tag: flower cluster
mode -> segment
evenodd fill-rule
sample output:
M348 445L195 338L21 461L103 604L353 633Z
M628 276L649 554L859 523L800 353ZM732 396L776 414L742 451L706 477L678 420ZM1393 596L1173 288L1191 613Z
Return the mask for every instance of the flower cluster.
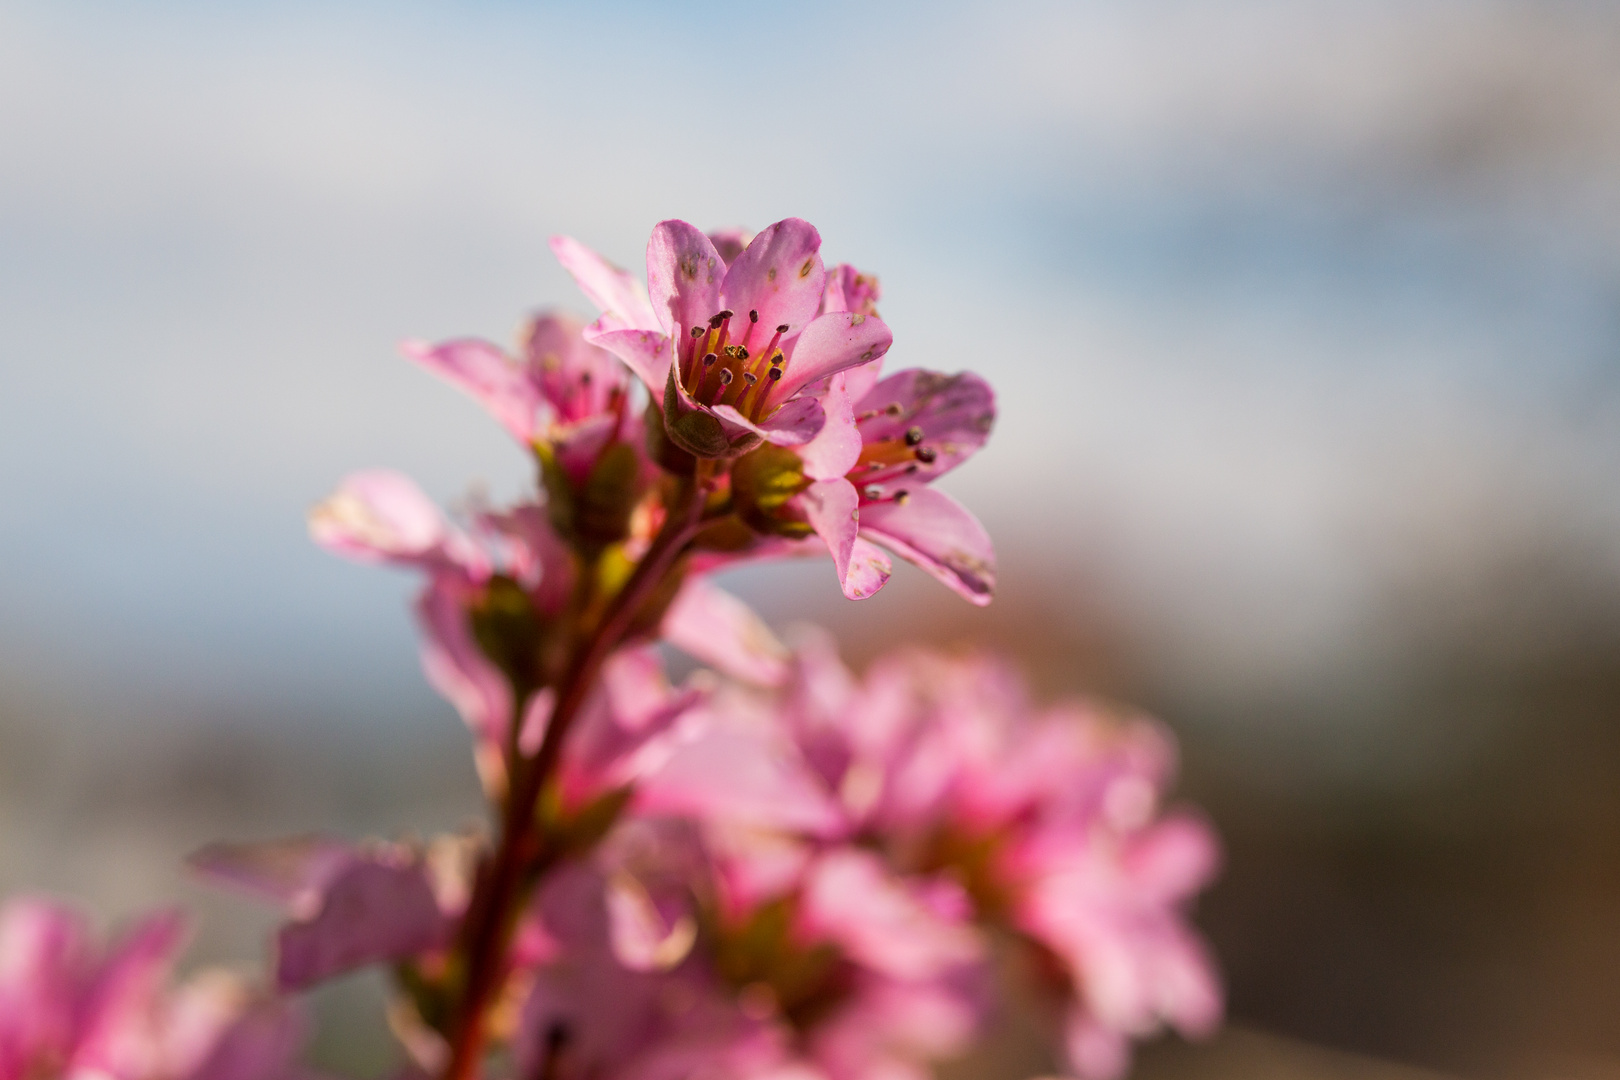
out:
M845 596L858 600L881 589L898 554L977 605L994 592L994 552L979 521L931 483L984 445L996 415L991 389L974 374L882 370L891 342L873 275L822 261L817 230L791 218L753 235L661 222L648 244L646 284L567 237L551 247L601 313L589 326L555 313L532 319L513 351L474 339L404 345L406 356L474 396L533 458L538 482L524 500L446 515L406 476L381 470L353 474L311 513L315 541L355 560L409 568L423 579L415 606L426 676L466 721L493 828L419 842L351 842L320 836L204 848L190 860L198 873L281 907L271 990L158 987L177 932L167 918L142 926L108 960L94 961L70 917L40 905L15 907L0 931L0 1080L93 1069L119 1080L271 1080L292 1075L298 1020L285 998L363 966L387 965L397 991L389 1017L416 1075L571 1080L912 1080L995 1023L1009 969L1049 1014L1056 1059L1075 1076L1108 1079L1126 1071L1131 1041L1167 1025L1200 1036L1219 1021L1220 987L1184 909L1217 869L1217 843L1196 814L1161 807L1173 767L1172 741L1156 724L1083 704L1037 708L1007 665L988 658L901 650L858 677L812 632L791 649L712 575L744 561L829 554ZM677 685L666 675L661 643L708 665Z

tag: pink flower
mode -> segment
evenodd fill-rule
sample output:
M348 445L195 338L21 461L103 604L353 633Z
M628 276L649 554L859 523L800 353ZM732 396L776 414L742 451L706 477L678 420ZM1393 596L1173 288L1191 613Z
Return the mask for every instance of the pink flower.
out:
M318 836L253 844L212 844L189 859L192 868L219 882L280 904L292 918L278 932L276 978L281 989L298 990L371 963L407 959L445 946L456 910L445 910L428 866L419 852L394 844L361 848Z
M559 236L551 242L554 252L604 314L585 333L586 339L616 354L641 377L662 407L670 440L694 455L711 458L734 456L762 442L796 446L812 439L827 421L818 397L802 391L833 373L882 357L893 337L876 316L847 311L820 313L826 278L817 230L800 219L788 218L760 231L728 264L712 239L684 221L668 220L656 226L647 249L647 288L573 239Z
M100 1076L120 1080L278 1080L293 1073L292 1059L302 1041L303 1025L298 1015L285 1006L257 999L224 973L209 973L174 989L167 985L168 973L185 936L183 922L174 912L145 918L105 953L99 951L80 915L46 900L17 899L0 908L0 1080L23 1080L44 1076Z
M606 445L616 439L640 444L634 432L640 420L629 406L629 373L611 354L582 340L580 323L565 314L548 313L531 319L523 331L519 357L512 357L496 345L477 339L457 339L435 345L409 340L400 347L406 356L472 395L523 445L546 445L575 484L583 482Z
M842 824L797 830L797 840L732 844L733 878L781 889L783 881L803 880L817 850L842 837L856 837L919 881L961 881L976 922L1006 926L1056 961L1069 982L1062 1004L1069 1014L1065 1044L1076 1073L1099 1080L1117 1075L1129 1058L1129 1044L1167 1022L1190 1036L1206 1034L1220 1021L1221 991L1209 954L1185 919L1185 908L1214 875L1219 860L1217 840L1201 819L1184 811L1161 816L1158 804L1173 774L1173 745L1164 730L1144 720L1121 721L1079 704L1039 710L1013 672L995 661L906 651L881 660L859 681L842 666L826 639L810 638L794 654L794 674L778 692L718 693L712 707L725 711L710 726L778 724L790 744L775 757L795 764L798 785L818 789ZM904 949L905 937L892 931L880 889L851 887L831 893L861 897L848 903L874 931L872 942ZM720 778L700 811L719 820L727 815ZM717 838L731 835L712 819L706 827ZM784 843L798 861L783 861Z

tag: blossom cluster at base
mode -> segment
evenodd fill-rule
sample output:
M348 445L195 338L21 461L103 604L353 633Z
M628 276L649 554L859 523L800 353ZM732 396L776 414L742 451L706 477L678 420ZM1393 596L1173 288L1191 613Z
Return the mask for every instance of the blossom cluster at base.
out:
M72 915L44 903L19 903L0 921L0 1080L99 1075L118 1080L272 1080L299 1075L297 995L345 973L382 965L393 977L389 1020L409 1061L404 1078L570 1080L908 1080L965 1051L1014 1001L1039 1003L1059 1070L1090 1080L1122 1076L1134 1041L1168 1027L1196 1038L1219 1023L1222 996L1212 962L1186 915L1220 861L1214 833L1194 811L1166 807L1174 743L1157 723L1083 703L1039 707L1005 660L900 649L856 676L824 635L807 631L792 649L712 578L728 566L792 556L829 556L844 595L861 600L883 587L899 555L975 605L990 602L996 562L987 532L966 509L931 484L984 446L996 417L992 390L975 374L883 369L893 336L877 314L878 280L845 264L826 268L815 228L788 218L754 235L661 222L648 244L646 284L567 237L551 247L601 313L590 325L553 312L528 321L513 352L477 339L405 344L406 356L472 395L532 458L537 483L511 506L475 501L447 515L410 478L384 469L354 473L310 515L314 540L335 553L420 574L415 610L425 675L468 725L491 827L425 840L353 842L326 835L208 846L190 859L197 873L282 910L267 989L207 978L169 991L160 978L180 938L171 916L145 923L100 957ZM666 674L665 646L705 664L677 685Z

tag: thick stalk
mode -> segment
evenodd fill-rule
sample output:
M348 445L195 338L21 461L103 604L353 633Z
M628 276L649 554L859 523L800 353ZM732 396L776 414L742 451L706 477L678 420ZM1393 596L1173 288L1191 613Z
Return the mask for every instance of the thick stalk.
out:
M504 975L504 956L524 898L526 872L538 868L545 857L536 828L536 803L557 768L567 733L609 656L623 641L638 610L671 569L700 522L707 491L701 478L689 485L633 573L614 598L596 628L579 649L559 685L559 696L541 744L531 759L514 754L497 849L478 875L458 942L466 964L466 980L452 1035L451 1056L443 1074L445 1080L473 1080L486 1045L488 1012ZM524 702L515 700L513 725L520 724Z

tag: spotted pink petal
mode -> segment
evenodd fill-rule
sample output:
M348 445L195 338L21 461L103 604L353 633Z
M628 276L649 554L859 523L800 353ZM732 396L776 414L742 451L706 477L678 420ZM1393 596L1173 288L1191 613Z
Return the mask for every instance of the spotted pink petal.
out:
M851 557L859 528L857 518L859 497L854 488L846 479L814 481L795 500L812 529L825 542L834 562L837 574L847 596L851 595L849 582Z
M600 320L585 330L583 336L586 341L615 355L631 369L657 398L661 398L672 361L672 352L668 335L657 330L610 327Z
M926 456L891 459L885 467L863 472L858 478L860 485L901 485L913 488L941 476L974 454L987 440L995 420L996 406L993 391L985 381L972 373L948 375L921 369L908 369L883 378L856 401L855 412L864 443L869 446L890 441L901 442L920 436L918 447ZM865 367L850 371L852 377L866 371Z
M774 384L765 402L767 411L790 399L807 385L842 370L878 359L886 353L892 343L892 334L880 318L839 311L819 316L809 323L785 351L787 356L783 377Z
M823 292L825 273L819 253L821 239L815 228L801 219L788 218L767 227L754 237L725 273L722 289L722 306L737 313L732 326L745 328L743 333L733 335L754 353L763 351L779 325L787 325L786 336L802 330L815 317ZM757 320L751 319L751 312L758 312Z
M277 984L284 990L300 990L331 977L374 962L405 958L442 945L449 929L423 867L414 863L395 865L357 858L329 884L320 909L311 919L287 924L278 935Z
M435 345L419 341L404 341L398 347L407 358L442 377L477 400L518 442L528 444L539 434L538 416L543 404L541 389L525 368L492 344L477 339L458 339Z
M689 327L705 323L722 308L721 287L725 271L724 263L708 238L693 226L683 221L671 219L661 222L655 227L647 248L648 288L658 327L670 338L686 333Z
M603 313L616 321L616 328L656 330L660 325L644 286L632 274L613 265L592 249L568 236L553 236L549 245L561 264L575 279L585 294Z
M788 652L767 626L745 603L711 583L707 578L699 576L687 579L665 616L661 629L665 640L690 655L741 681L764 686L779 686L788 675Z
M906 499L866 504L860 510L860 531L864 536L883 545L924 570L973 603L982 606L991 602L995 581L995 557L990 537L974 516L951 497L930 487L908 492Z
M851 599L866 599L882 588L892 574L892 563L889 557L882 549L858 536L852 545L848 572L842 582L845 595Z
M798 447L798 452L805 475L814 480L827 480L844 476L855 466L863 445L861 435L854 418L854 398L847 387L852 370L831 375L826 392L819 398L824 418L823 425L813 438ZM796 401L814 399L802 397Z

